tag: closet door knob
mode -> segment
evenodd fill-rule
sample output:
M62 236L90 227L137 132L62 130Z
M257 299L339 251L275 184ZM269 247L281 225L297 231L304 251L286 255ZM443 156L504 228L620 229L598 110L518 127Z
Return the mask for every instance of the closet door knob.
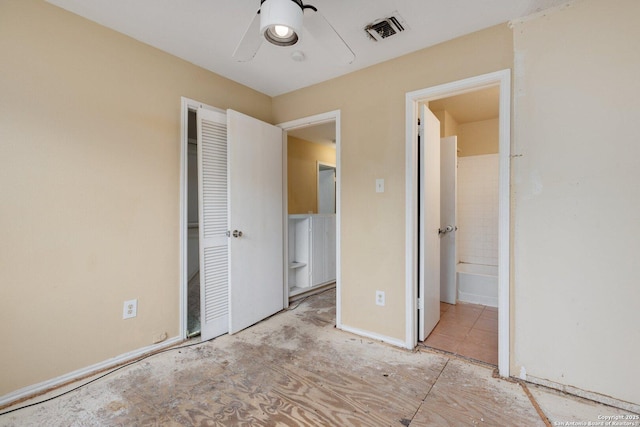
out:
M232 234L234 238L238 238L242 236L242 231L234 230L232 233Z

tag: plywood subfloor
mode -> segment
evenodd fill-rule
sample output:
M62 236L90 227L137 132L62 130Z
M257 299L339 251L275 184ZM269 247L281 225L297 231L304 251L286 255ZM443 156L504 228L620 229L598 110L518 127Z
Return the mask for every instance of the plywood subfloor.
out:
M545 425L519 385L492 377L492 369L428 351L407 351L335 330L335 290L307 298L296 306L233 336L228 335L193 347L172 350L152 357L118 371L98 381L62 397L39 405L0 416L1 426L215 426L374 426Z

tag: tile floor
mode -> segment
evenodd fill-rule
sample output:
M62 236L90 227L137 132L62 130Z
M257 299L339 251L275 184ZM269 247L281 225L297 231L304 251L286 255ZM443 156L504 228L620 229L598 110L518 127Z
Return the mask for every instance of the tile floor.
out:
M472 304L460 303L453 305L441 302L441 316L440 321L424 343L425 346L445 351L494 365L498 364L498 308Z

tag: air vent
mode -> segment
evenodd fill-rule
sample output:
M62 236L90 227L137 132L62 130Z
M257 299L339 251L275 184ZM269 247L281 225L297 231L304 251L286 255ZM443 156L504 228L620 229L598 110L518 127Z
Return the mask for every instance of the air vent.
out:
M405 25L403 20L396 12L392 16L382 19L380 19L366 26L364 29L368 36L375 41L380 41L399 33L405 31Z

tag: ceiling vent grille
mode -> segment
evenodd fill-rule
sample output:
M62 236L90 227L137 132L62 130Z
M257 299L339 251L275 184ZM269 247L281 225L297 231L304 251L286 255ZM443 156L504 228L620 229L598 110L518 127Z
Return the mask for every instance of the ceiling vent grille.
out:
M369 38L375 41L380 41L399 33L405 31L405 25L401 17L395 12L391 17L380 19L366 26L364 29Z

